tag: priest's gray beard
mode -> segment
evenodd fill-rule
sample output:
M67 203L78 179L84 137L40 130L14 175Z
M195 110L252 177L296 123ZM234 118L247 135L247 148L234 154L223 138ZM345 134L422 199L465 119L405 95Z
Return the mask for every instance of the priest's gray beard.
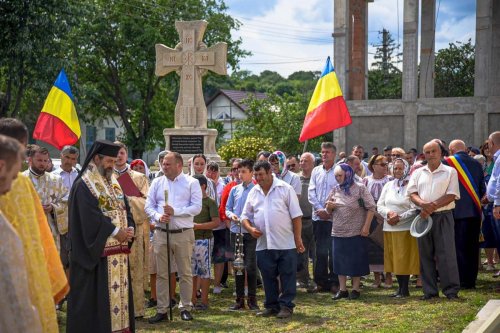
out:
M112 167L106 168L105 169L102 165L98 165L100 166L97 166L98 171L102 177L103 176L107 181L111 181L111 178L113 174L113 169Z

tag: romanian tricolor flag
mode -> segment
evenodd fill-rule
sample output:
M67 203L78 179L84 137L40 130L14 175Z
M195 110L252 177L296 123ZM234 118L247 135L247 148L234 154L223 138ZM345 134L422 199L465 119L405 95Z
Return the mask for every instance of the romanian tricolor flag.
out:
M33 134L33 138L44 141L54 146L60 150L66 145L73 145L79 140L81 133L79 122L73 100L73 96L71 91L67 77L62 68L46 100L36 124Z
M311 139L336 129L350 125L352 122L347 106L344 99L333 66L328 56L325 67L319 80L317 83L306 114L303 127L299 139L300 142Z

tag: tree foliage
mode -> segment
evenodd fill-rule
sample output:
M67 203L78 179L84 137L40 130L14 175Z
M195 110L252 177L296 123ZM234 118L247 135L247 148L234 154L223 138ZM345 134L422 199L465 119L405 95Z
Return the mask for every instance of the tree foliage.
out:
M394 54L398 48L398 45L396 44L389 31L384 29L380 34L380 44L376 45L377 49L373 59L377 60L371 64L372 68L369 70L368 77L368 93L369 99L399 99L402 95L402 73L396 65L399 62L398 57L399 54Z
M450 43L448 48L439 50L435 59L435 97L449 97L474 96L474 73L475 69L474 46L469 39L466 43L460 42Z
M236 138L253 137L260 137L271 138L274 146L288 154L298 154L302 153L304 145L298 141L299 136L301 131L310 96L300 94L280 96L276 94L270 93L267 99L258 100L256 99L249 99L246 103L248 106L247 112L248 118L237 123L236 130L234 134ZM320 143L326 140L332 140L332 134L330 133L325 136L318 137L308 143L308 149L319 149Z
M66 50L63 41L70 27L75 21L72 12L77 9L69 2L64 0L42 0L22 1L9 0L0 2L0 117L18 117L23 119L29 124L33 124L60 69L68 64L65 54Z
M123 123L127 134L122 139L130 148L134 157L140 156L142 152L163 141L162 128L173 127L173 116L178 89L178 77L173 72L163 79L155 76L155 44L160 43L173 47L178 43L179 37L175 27L175 20L193 20L206 19L209 23L204 39L208 46L220 41L228 42L228 64L235 70L239 59L247 54L240 48L241 40L233 40L230 31L239 27L239 23L224 12L227 8L223 1L175 0L160 0L151 2L94 0L85 2L84 13L78 25L72 33L72 45L75 51L75 70L78 74L80 105L89 112L92 118L107 116L119 116Z

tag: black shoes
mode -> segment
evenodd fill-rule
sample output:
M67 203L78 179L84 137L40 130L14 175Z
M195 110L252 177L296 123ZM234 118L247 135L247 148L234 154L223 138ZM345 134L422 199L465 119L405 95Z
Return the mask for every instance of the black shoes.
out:
M254 311L259 311L260 309L260 308L257 303L256 297L254 296L248 296L247 303L249 310Z
M339 300L343 298L349 298L349 293L346 289L345 291L340 290L331 298L334 300ZM358 293L359 295L359 292Z
M262 317L269 317L276 316L280 311L277 310L273 308L267 308L262 311L259 312L255 315Z
M155 316L148 319L148 323L153 324L163 321L169 320L168 319L168 314L166 313L156 313L156 315Z
M279 312L276 316L277 318L282 319L286 319L291 317L293 313L293 309L285 306L282 306Z
M457 294L449 294L445 296L450 300L460 299L459 298Z
M180 316L183 321L189 321L193 320L193 318L190 312L186 310L182 310L184 311L181 311Z
M360 292L356 290L352 290L349 296L349 299L352 300L358 299L360 296Z
M151 298L146 304L146 308L151 308L157 306L157 300L155 300Z

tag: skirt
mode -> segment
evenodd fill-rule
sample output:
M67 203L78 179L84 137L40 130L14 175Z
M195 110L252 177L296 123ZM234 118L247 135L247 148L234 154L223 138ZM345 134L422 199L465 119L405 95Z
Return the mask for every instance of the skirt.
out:
M376 237L374 233L379 225L377 221L376 217L374 217L371 223L370 230L370 236L366 239L369 265L370 265L370 271L377 272L382 272L384 263L384 249L382 243L382 236L383 238L382 232L379 231L380 236L378 241L374 240Z
M420 274L419 257L417 239L410 235L410 231L400 231L396 232L384 232L384 272L391 272L397 275L415 275Z
M336 237L332 237L333 259L333 270L336 274L345 276L358 277L368 275L370 272L367 252L366 248L367 238L361 236L347 237Z

